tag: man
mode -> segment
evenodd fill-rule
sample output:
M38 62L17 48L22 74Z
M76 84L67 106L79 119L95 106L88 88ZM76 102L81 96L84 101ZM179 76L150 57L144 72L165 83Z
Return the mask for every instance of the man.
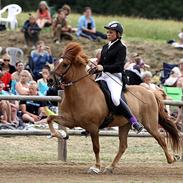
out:
M22 112L22 118L24 122L28 122L35 123L39 121L39 123L42 118L42 114L44 113L44 108L46 105L46 103L41 101L21 101L20 104L20 108ZM35 96L36 94L37 96L39 95L37 83L35 81L31 81L29 87L29 95Z

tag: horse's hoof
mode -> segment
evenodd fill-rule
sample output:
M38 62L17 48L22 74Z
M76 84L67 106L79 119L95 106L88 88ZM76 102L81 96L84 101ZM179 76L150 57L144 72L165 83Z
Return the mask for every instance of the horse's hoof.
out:
M99 174L101 172L99 168L94 167L90 167L87 173L92 174Z
M181 156L177 154L175 154L174 157L174 161L181 161Z
M113 174L113 172L114 168L112 167L106 167L103 172L103 173L108 174Z

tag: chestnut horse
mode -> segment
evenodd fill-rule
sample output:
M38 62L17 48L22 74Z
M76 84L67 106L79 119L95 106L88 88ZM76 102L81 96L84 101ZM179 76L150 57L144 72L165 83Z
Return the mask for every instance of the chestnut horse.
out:
M78 43L72 42L67 45L61 57L55 66L54 73L57 78L65 87L64 92L64 96L61 106L62 115L58 116L50 115L47 120L52 136L60 138L60 133L53 128L53 121L63 126L70 128L77 127L81 127L85 129L90 133L96 160L95 166L89 169L90 171L99 172L101 167L99 152L100 151L99 138L99 128L109 111L103 93L98 85L87 72L85 68L88 62L86 56ZM179 148L179 134L175 125L168 117L164 110L163 105L155 96L152 92L140 86L128 86L125 95L127 102L133 113L143 125L146 130L155 138L164 151L168 163L173 163L175 159L172 154L169 153L164 134L160 134L158 127L159 123L164 129L171 142L173 151L177 151ZM131 127L128 121L123 116L115 116L110 126L119 126L119 149L117 154L113 161L105 170L112 172L127 147L127 139L128 133Z

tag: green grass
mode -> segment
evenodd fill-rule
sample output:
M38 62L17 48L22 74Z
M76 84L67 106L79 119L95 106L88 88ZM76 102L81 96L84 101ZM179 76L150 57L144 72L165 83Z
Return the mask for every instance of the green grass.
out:
M171 39L177 39L177 35L183 26L181 22L170 20L151 20L140 18L125 17L115 16L110 16L94 15L94 16L96 23L97 30L104 32L105 32L104 25L108 24L109 22L114 20L118 21L123 24L124 28L124 38L128 40L128 39L133 40L150 40L155 41L153 40L163 41ZM68 18L69 24L70 24L74 27L78 26L77 25L78 19L80 15L73 13L75 14L71 14ZM19 21L21 26L22 26L24 21L28 18L28 13L23 13L18 16L18 21Z

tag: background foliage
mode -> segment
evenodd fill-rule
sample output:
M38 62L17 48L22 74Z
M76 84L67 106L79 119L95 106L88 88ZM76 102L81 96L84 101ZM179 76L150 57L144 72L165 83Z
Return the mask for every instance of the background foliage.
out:
M47 0L50 6L54 6L57 8L56 9L61 7L64 3L71 5L72 9L77 12L81 13L82 12L84 7L87 6L91 6L94 12L98 14L119 15L133 16L149 18L153 19L156 18L171 19L169 18L180 20L182 19L183 12L182 14L183 5L182 0L128 0L91 0ZM38 0L4 0L0 0L1 1L1 5L2 7L8 4L12 3L16 3L22 6L24 11L32 11L36 10L38 4L40 4Z

